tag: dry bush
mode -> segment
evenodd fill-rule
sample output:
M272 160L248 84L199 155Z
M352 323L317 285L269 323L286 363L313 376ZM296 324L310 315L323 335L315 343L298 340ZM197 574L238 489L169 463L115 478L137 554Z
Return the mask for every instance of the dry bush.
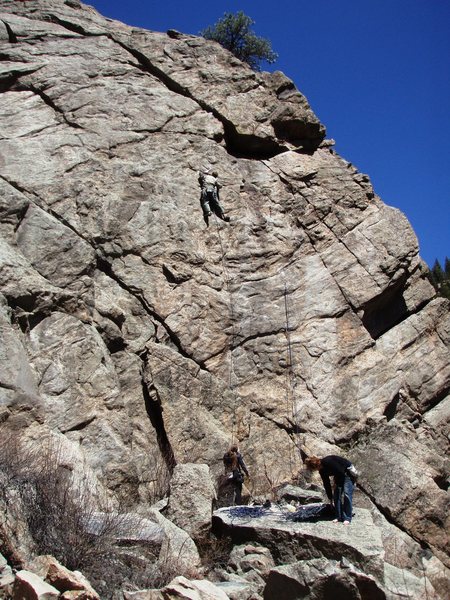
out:
M127 565L129 571L126 577L122 579L121 588L127 591L133 591L151 589L158 589L164 587L178 575L182 575L190 579L198 579L202 577L197 568L190 565L188 557L185 553L185 543L181 544L178 548L174 548L169 539L166 539L161 548L158 558L153 560L148 560L142 553L142 548L122 548L122 563Z
M87 476L75 477L72 471L63 465L61 445L49 439L39 446L27 443L15 432L2 431L0 439L0 495L10 522L19 520L26 524L33 543L33 553L38 554L50 554L70 570L80 570L95 583L96 572L102 572L108 561L115 561L114 551L115 535L118 529L123 526L123 519L105 500L101 504L94 493L95 487ZM100 510L106 516L100 523L93 524Z
M148 460L148 471L151 475L149 481L151 485L150 503L152 504L165 497L168 496L171 476L173 469L175 465L169 465L162 455L159 449L155 449Z
M31 460L30 453L23 443L21 437L16 431L7 429L3 427L0 431L0 472L5 480L0 487L0 492L4 496L7 490L6 481L11 485L18 486L26 479L26 475L29 470Z
M0 433L0 500L11 520L20 518L27 526L33 542L34 554L50 554L69 569L82 571L102 598L123 598L120 590L124 588L137 589L166 583L180 572L177 560L158 560L153 548L147 544L127 544L119 541L122 533L127 530L126 515L122 514L105 499L95 493L95 485L87 475L75 475L71 469L64 465L61 445L51 439L39 444L28 444L14 432L7 432L4 428ZM155 497L166 492L168 484L168 472L164 465L159 465L153 475Z
M31 551L33 542L29 534L26 522L23 515L22 497L27 494L28 482L28 475L30 460L27 452L21 450L21 444L16 432L0 428L0 552L18 569L23 568L23 557Z
M208 532L202 537L197 539L196 543L201 559L202 565L207 572L215 568L225 568L228 564L230 555L233 548L233 543L231 537L223 537L219 538L210 532Z
M36 545L36 552L40 554L51 554L69 569L90 570L92 566L102 561L114 542L116 532L123 526L122 519L105 499L100 500L95 494L95 486L88 476L75 477L72 470L63 465L61 445L49 440L38 450L31 451L31 459L27 474L28 490L22 500L29 529ZM105 516L101 523L97 522L96 516L100 510Z

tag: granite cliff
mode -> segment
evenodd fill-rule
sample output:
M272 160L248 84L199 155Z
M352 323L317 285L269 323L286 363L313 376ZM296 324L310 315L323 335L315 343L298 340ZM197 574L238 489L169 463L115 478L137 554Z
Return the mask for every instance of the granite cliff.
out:
M254 496L264 492L264 483L288 481L301 470L300 453L346 453L362 470L360 504L375 514L388 547L393 538L448 565L446 543L450 353L449 302L435 296L412 229L404 215L378 198L368 177L338 155L304 96L283 73L256 73L213 42L174 31L155 33L113 22L75 0L0 1L0 330L0 419L3 431L15 431L34 444L50 436L63 445L67 464L90 472L97 485L135 511L155 497L154 465L163 463L169 472L182 463L207 463L215 476L221 471L221 456L233 437L240 442L251 471ZM204 224L199 202L198 171L218 170L222 201L232 222ZM390 547L390 563L400 560Z

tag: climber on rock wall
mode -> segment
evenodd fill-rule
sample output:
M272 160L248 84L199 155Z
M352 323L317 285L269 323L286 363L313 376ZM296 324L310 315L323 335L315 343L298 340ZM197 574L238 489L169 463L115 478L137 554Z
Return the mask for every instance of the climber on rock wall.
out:
M215 170L211 174L207 174L200 172L198 178L201 189L201 194L200 201L203 212L203 215L206 225L209 226L209 218L213 212L218 217L224 221L229 222L230 218L225 215L222 207L219 201L219 193L220 185L217 179L218 174Z

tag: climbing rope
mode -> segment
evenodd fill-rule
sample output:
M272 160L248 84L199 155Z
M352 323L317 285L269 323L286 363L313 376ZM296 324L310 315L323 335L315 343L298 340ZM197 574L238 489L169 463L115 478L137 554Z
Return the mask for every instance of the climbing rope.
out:
M294 425L294 436L296 435L298 429L295 411L296 387L296 381L294 367L293 355L290 331L288 296L288 294L286 282L284 282L284 294L285 316L286 325L285 329L287 344L287 365L286 376L287 380L286 387L286 414L288 418ZM293 461L292 450L289 455L291 473L293 469ZM296 441L294 437L294 443L296 446Z
M220 248L223 277L229 300L229 312L231 324L231 334L228 346L230 366L229 371L229 388L233 397L232 420L231 445L237 441L237 420L236 416L237 408L236 404L237 400L233 391L234 383L233 379L234 375L234 369L233 352L236 336L236 323L234 306L233 291L231 285L231 281L225 259L226 255L217 216L214 212L216 227ZM295 412L296 382L294 370L294 363L290 329L290 320L287 285L284 281L284 297L285 319L286 323L285 330L287 344L286 395L286 414L288 421L294 424L294 445L297 446L295 437L298 429ZM291 472L293 472L293 467L295 450L291 449L289 456L289 460Z
M294 424L294 437L298 430L295 414L296 382L294 370L294 363L290 329L290 320L287 285L285 281L284 286L285 330L287 345L287 364L286 375L287 379L286 388L286 414L289 421ZM229 302L229 311L232 329L229 344L229 358L230 362L229 377L229 389L233 395L233 383L234 370L233 351L236 335L236 323L233 296L233 291L231 287L231 281L225 259L226 255L217 216L214 214L221 255L221 260L224 284L228 292ZM237 441L236 431L237 423L236 414L237 410L236 403L236 397L233 397L232 438L231 443ZM291 449L289 458L291 473L293 470L293 453ZM296 445L295 437L294 444Z
M292 352L290 334L289 313L287 295L287 286L284 282L284 296L285 318L285 332L287 345L286 346L286 350L287 354L286 359L286 415L289 420L294 400L293 387L293 383L292 379L293 377ZM289 455L289 462L291 473L293 469L292 453L290 450Z
M267 507L263 505L243 506L225 507L221 509L224 513L226 511L231 518L236 518L249 520L255 518L268 517L280 522L285 521L306 522L329 521L335 517L334 509L327 503L318 502L298 506L296 512L290 512L281 504L271 505Z
M225 252L220 232L220 229L217 216L214 214L215 221L221 252L221 258L223 277L228 294L229 300L229 311L232 330L228 347L230 363L229 376L229 388L233 398L231 444L237 442L237 437L236 433L237 424L236 413L237 409L236 402L236 398L233 392L233 378L234 374L233 349L236 335L234 306L233 299L233 294L230 283L230 279L226 265L225 258Z

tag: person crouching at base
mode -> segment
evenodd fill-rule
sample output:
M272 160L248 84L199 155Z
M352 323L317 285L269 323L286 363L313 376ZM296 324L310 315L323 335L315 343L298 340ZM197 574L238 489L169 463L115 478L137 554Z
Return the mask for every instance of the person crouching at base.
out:
M323 458L310 457L305 460L305 466L312 471L317 470L321 476L327 496L334 507L337 518L333 522L342 522L346 525L349 525L352 519L352 501L354 485L356 480L357 472L350 461L339 456L334 455L330 455ZM334 479L334 494L333 496L330 480L331 475Z

